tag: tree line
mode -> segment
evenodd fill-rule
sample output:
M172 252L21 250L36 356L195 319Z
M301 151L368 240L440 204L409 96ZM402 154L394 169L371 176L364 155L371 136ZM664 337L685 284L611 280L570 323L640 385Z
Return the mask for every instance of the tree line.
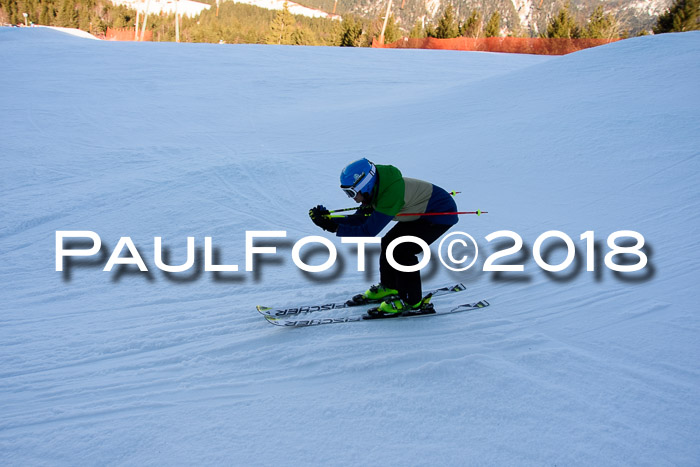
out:
M194 17L181 17L180 28L181 40L189 42L236 43L281 43L275 37L280 15L285 16L283 20L290 37L285 32L282 43L305 45L340 45L341 29L340 21L323 18L311 18L291 14L287 9L276 11L249 5L223 1L218 9L214 5L216 0L206 1L211 8ZM27 13L27 23L39 25L75 28L100 36L104 35L108 28L136 28L136 10L113 4L108 0L0 0L0 24L24 25L25 19L23 13ZM153 41L175 41L175 14L149 14L147 29L153 31Z
M343 21L292 15L286 6L281 10L273 11L249 5L223 1L219 9L214 6L215 0L204 0L213 7L192 18L182 17L180 28L181 41L192 42L254 43L367 47L371 45L372 39L380 36L384 21L381 17L370 20L349 15L343 17ZM107 0L0 0L0 23L19 24L25 21L23 13L27 13L27 20L35 24L78 28L100 36L109 28L135 28L136 11L122 6L116 6ZM393 16L388 19L384 36L387 43L393 42L406 35L413 38L497 37L503 34L501 15L496 10L487 17L476 9L464 20L457 19L453 5L449 4L435 23L416 22L408 32L402 30ZM548 23L542 36L554 38L593 38L614 39L626 36L614 14L604 12L603 6L597 7L585 24L578 24L567 3ZM700 0L677 0L659 17L653 33L700 30ZM171 15L149 15L147 26L152 32L155 41L175 41L175 16Z
M445 38L468 37L472 38L487 37L498 37L502 35L501 16L498 11L494 11L487 20L483 13L474 9L468 18L460 22L455 16L454 7L449 3L443 13L438 19L436 24L424 24L419 19L409 33L409 37L416 38L432 37L437 38ZM586 24L579 24L570 10L570 4L566 4L548 23L541 37L552 38L581 38L614 39L626 37L628 32L621 30L620 21L611 13L606 13L603 6L599 5L591 15ZM700 0L676 0L669 9L659 17L657 24L653 29L654 34L695 30L700 30Z
M121 6L116 6L107 0L0 0L0 24L25 24L25 12L27 22L40 25L76 28L95 34L103 34L107 27L124 27L133 14L134 18L136 12Z
M620 30L620 24L616 17L609 13L605 14L602 6L598 6L591 16L587 25L583 26L577 23L571 13L568 4L550 21L544 37L585 38L594 38L611 39L625 37L626 33ZM657 23L653 28L654 34L700 30L700 0L675 0L671 6L658 18Z

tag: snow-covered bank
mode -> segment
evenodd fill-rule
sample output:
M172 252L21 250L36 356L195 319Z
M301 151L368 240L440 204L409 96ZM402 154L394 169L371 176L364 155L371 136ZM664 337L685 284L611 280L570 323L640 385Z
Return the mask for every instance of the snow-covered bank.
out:
M559 58L431 51L182 44L103 43L65 36L47 29L0 29L2 95L0 269L3 287L0 330L0 454L4 465L100 463L163 463L460 465L467 464L695 464L700 457L699 278L700 72L700 33L637 38ZM526 265L523 274L450 273L439 267L425 282L434 285L459 279L469 285L464 297L442 302L487 298L491 309L455 316L289 330L270 327L254 309L255 304L282 305L292 300L338 299L361 290L377 277L354 274L349 253L344 273L322 283L311 281L291 263L289 242L319 232L307 218L308 208L321 202L334 209L349 205L336 183L340 168L361 155L462 193L457 199L461 210L486 209L490 214L463 218L457 228L476 236L486 256L495 250L483 237L502 228L520 233L530 253L506 258ZM287 230L277 260L261 264L259 274L163 273L153 266L153 237L161 235L175 265L185 262L186 237L212 237L224 263L244 265L245 230ZM131 236L151 270L102 272L106 258L73 267L68 276L54 271L56 230L97 231L110 254L121 236ZM646 239L650 261L640 281L616 276L602 263L607 235L622 229L639 231ZM547 276L532 260L534 239L551 229L564 231L578 244L579 272ZM586 272L582 232L594 230L600 253L595 272Z
M165 0L163 1L157 0L149 2L145 2L134 0L111 0L116 5L123 5L129 8L137 11L142 14L148 11L148 14L175 14L176 12L183 16L194 17L211 8L211 5L205 3L189 0Z

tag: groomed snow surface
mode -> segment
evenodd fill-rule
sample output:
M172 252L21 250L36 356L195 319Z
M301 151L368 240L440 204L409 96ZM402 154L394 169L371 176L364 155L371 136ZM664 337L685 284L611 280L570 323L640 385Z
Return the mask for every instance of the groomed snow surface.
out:
M97 42L42 28L1 28L0 33L0 159L0 295L0 464L9 465L698 465L700 458L700 33L673 34L631 39L561 57L412 50L387 50L230 45ZM368 273L357 273L353 248L313 226L307 209L319 203L335 209L353 205L337 187L341 167L362 156L455 191L460 210L488 210L486 216L463 216L454 230L470 233L481 246L477 264L467 272L452 273L433 260L423 276L426 287L464 281L468 291L435 301L441 307L487 298L490 308L449 316L286 329L268 325L254 306L344 299L378 280L376 249L368 258ZM643 234L650 263L640 272L614 274L604 263L609 234L628 229ZM324 274L303 274L291 261L292 244L308 235L322 235L335 242L343 262ZM549 229L565 232L576 244L576 261L564 272L547 274L533 260L534 240ZM101 235L103 254L72 260L64 273L55 271L55 237L58 230L89 230ZM504 229L520 234L524 248L496 264L525 264L523 273L482 272L486 257L513 244L507 238L486 242L487 234ZM276 255L261 255L254 272L245 272L245 231L285 230L287 238L267 241L279 249ZM150 270L143 274L134 265L101 270L122 236L130 236ZM187 272L166 274L154 266L154 237L162 237L168 265L185 263L187 236L196 237L197 265ZM216 274L202 270L205 236L212 236L217 264L238 264L240 271ZM586 271L585 231L595 231L595 272ZM567 256L563 241L547 240L549 263L558 264ZM306 247L308 264L323 264L326 250Z

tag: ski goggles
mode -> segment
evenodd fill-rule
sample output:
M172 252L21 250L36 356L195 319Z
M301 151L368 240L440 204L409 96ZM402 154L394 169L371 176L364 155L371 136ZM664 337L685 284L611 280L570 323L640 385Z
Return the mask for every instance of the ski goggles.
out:
M369 183L375 176L376 170L374 166L372 166L368 174L363 171L360 176L354 184L349 186L345 185L341 185L340 187L346 194L350 198L355 198Z
M346 194L349 198L354 198L357 196L358 192L354 186L347 187L343 186L341 186L341 188Z

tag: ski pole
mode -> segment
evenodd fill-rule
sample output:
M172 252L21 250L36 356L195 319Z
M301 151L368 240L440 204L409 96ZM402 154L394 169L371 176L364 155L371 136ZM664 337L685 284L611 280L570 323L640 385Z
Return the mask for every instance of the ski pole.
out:
M341 209L327 211L330 213L344 212L358 209L363 206L356 206L358 207L353 207Z
M478 211L454 212L448 212L426 213L401 213L396 215L396 217L403 216L428 216L451 215L465 215L474 214L478 216L489 213L486 211L476 210ZM344 215L330 215L328 217L333 218L337 218L348 217ZM365 214L365 216L369 216L371 214Z
M341 212L345 212L349 211L356 210L362 207L363 206L356 206L358 207L354 207L339 209L327 211L331 214ZM448 193L453 196L457 194L461 194L463 192L456 191L452 191ZM462 214L468 214L466 213L459 213ZM474 212L470 214L473 214L477 212ZM334 216L337 217L339 216Z
M395 216L427 216L450 215L476 214L478 216L488 213L487 211L476 210L478 211L455 212L449 212L427 213L401 213Z

